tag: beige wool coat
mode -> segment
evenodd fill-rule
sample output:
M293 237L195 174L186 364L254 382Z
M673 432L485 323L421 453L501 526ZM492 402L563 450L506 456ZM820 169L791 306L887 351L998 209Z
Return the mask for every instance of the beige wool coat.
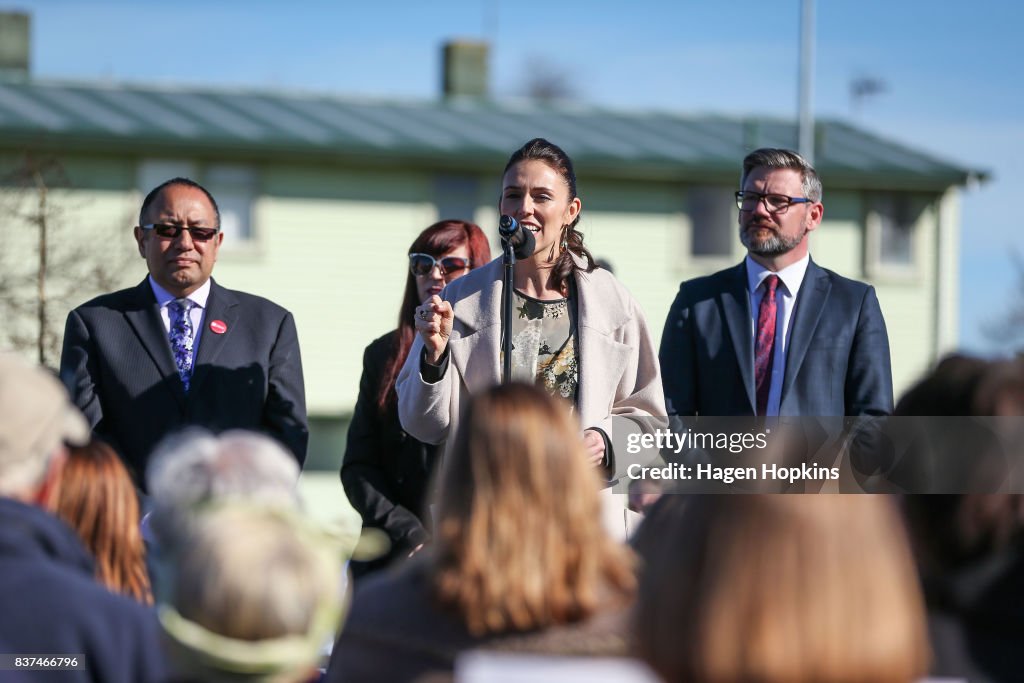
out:
M649 460L649 455L630 456L623 446L629 433L648 432L667 425L662 384L657 352L643 312L627 290L605 269L597 269L590 273L577 271L578 313L578 356L579 378L575 413L582 429L597 427L605 431L613 444L613 471L608 487L626 477L627 468L639 458ZM425 383L419 369L424 344L418 334L397 380L399 418L405 430L419 440L436 445L446 441L456 432L471 395L501 382L500 346L501 332L502 263L500 258L449 284L440 296L452 304L454 315L453 329L448 343L449 365L445 375L438 383Z

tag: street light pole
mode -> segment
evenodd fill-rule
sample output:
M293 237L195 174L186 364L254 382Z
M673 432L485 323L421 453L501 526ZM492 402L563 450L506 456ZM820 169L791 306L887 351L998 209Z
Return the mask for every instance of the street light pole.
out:
M813 164L814 156L814 135L813 92L815 35L814 26L814 0L801 0L800 43L798 97L798 151L809 163Z

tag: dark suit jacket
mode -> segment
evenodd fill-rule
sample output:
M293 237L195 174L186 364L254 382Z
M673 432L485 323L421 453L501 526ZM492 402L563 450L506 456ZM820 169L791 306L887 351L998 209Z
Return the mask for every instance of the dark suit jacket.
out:
M790 323L791 333L781 395L780 415L820 416L888 415L893 407L890 355L886 328L873 287L840 276L809 261ZM667 317L659 354L669 415L754 416L755 410L752 318L745 265L740 265L683 283Z
M416 546L427 541L429 536L424 523L428 483L436 457L437 447L419 441L402 430L398 416L397 403L390 405L382 415L376 403L386 362L397 353L398 336L395 330L371 342L365 351L358 398L347 434L347 443L341 470L341 480L350 502L362 517L364 526L380 528L388 534L393 544L386 562L405 556Z
M212 284L188 394L184 390L148 278L136 287L97 297L73 310L67 318L61 361L61 379L99 437L109 442L120 452L139 486L144 486L145 467L151 450L162 437L184 426L198 425L216 432L236 428L261 431L277 439L294 454L301 465L305 458L308 436L303 379L296 329L291 313L268 300ZM209 327L213 320L224 321L227 331L216 335Z

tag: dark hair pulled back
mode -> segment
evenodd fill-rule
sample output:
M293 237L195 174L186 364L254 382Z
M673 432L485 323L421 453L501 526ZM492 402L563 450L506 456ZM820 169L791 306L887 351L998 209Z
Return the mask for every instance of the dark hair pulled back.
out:
M589 273L596 268L596 260L583 244L583 236L577 227L580 220L580 212L571 223L563 226L560 241L562 249L550 276L550 286L561 291L567 291L570 278L576 269ZM543 162L553 169L561 176L568 186L570 201L577 197L576 177L572 161L560 147L543 138L533 138L513 153L506 164L503 175L514 165L521 162L534 160ZM574 255L584 262L583 267L577 264Z

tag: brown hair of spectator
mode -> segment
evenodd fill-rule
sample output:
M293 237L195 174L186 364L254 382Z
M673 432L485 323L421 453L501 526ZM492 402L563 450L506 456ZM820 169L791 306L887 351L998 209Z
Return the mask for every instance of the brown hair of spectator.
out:
M140 528L140 515L137 494L130 476L115 451L102 441L94 440L82 447L69 447L67 456L48 495L48 507L58 517L74 529L95 559L97 580L112 591L127 595L145 604L153 604L153 598L145 562L145 550Z
M635 620L635 650L666 681L730 683L909 683L926 674L928 653L923 602L905 534L892 500L879 495L737 495L733 496L697 496L683 505L671 500L655 509L646 539L661 538L661 543L647 543Z
M579 431L565 403L533 385L511 384L492 388L474 398L453 450L443 466L438 501L438 519L432 571L435 594L440 603L460 615L473 635L536 629L579 621L604 608L621 607L632 597L635 583L631 553L607 536L601 524L598 475L586 460Z
M971 493L955 495L909 496L904 499L904 506L920 564L926 573L958 567L1019 545L1024 537L1024 495L1002 493ZM963 355L951 355L943 359L901 397L894 412L895 416L967 416L1018 417L1024 415L1024 358L992 361ZM943 461L967 468L961 481L968 482L985 473L985 456L991 447L1021 449L1021 439L1011 434L998 435L991 428L997 422L979 423L963 420L956 438L941 442ZM964 452L971 452L971 458L966 460L961 457Z

